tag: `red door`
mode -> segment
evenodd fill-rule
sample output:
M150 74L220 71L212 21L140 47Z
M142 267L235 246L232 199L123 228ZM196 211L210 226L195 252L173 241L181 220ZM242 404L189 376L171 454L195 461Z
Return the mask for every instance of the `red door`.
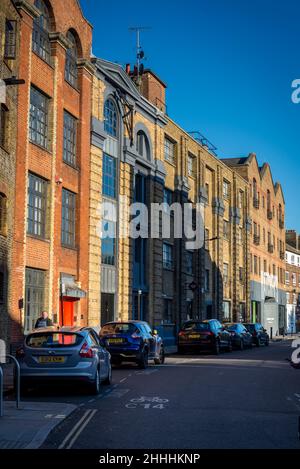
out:
M75 301L79 301L78 300L73 298L63 297L60 304L60 317L61 321L60 321L62 326L73 326L74 324L74 307Z

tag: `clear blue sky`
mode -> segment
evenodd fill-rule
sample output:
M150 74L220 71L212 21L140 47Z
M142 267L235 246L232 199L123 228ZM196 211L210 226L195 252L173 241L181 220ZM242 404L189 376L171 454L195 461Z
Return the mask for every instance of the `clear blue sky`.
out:
M99 0L80 0L86 16L94 26L93 51L95 55L123 65L135 61L135 36L127 30L131 26L150 26L151 30L142 34L142 44L147 58L145 66L153 69L168 85L167 96L168 114L187 130L199 130L218 147L218 157L230 157L243 156L255 151L260 163L270 162L274 180L279 180L282 184L286 202L286 226L300 231L300 204L298 192L300 185L300 106L291 102L291 82L300 76L300 0L273 1L269 0L154 0L145 2L140 0L103 2Z

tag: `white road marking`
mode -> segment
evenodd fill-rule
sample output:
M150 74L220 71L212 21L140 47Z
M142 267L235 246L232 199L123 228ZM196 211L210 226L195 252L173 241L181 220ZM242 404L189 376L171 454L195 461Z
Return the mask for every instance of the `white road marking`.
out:
M121 383L127 380L127 377L126 377L122 379L121 378L120 383Z
M74 436L66 448L67 449L71 449L73 445L76 441L85 428L97 412L97 409L93 409L90 414Z
M92 409L87 409L84 414L81 418L76 424L65 438L61 444L58 448L59 449L64 449L67 443L80 426L82 425L85 420L86 419L91 415L93 411Z

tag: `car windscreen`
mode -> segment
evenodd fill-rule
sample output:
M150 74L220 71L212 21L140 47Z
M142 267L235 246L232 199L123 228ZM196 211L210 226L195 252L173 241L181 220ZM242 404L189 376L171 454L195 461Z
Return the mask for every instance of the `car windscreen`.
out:
M26 346L34 348L52 348L73 347L79 345L83 340L83 336L79 334L71 333L66 333L57 332L53 333L37 333L30 335L26 338Z
M244 325L248 331L253 332L255 331L255 324L244 324Z
M133 334L133 333L138 331L138 329L135 324L129 323L109 323L111 324L104 325L101 330L100 332L100 336L106 335L109 334Z
M240 330L239 331L239 326L235 324L231 325L227 325L226 328L226 329L230 331L234 331L239 332Z
M193 322L187 322L189 323L185 323L182 327L182 330L187 331L208 331L210 330L210 326L209 323Z

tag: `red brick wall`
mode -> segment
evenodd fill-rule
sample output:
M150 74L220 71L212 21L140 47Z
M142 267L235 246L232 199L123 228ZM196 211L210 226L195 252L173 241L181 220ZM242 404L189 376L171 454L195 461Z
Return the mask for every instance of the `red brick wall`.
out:
M87 202L89 195L90 123L91 109L91 96L92 76L85 67L79 68L78 91L71 87L64 79L65 50L59 42L52 43L52 60L54 66L50 66L31 51L32 18L22 9L20 77L25 78L26 83L18 97L18 134L16 192L16 208L14 234L13 265L14 274L12 316L14 320L12 330L12 341L18 341L22 332L18 307L18 300L24 297L25 291L24 278L26 266L42 269L47 272L46 298L48 302L48 292L52 293L52 312L59 313L59 281L61 272L73 274L83 290L88 291L88 219ZM49 180L49 196L54 204L53 219L49 209L48 218L53 221L49 231L53 230L53 240L38 240L25 235L27 213L26 206L27 202L26 191L28 170ZM80 58L88 59L91 50L92 28L84 18L76 0L51 0L51 4L54 17L53 22L55 26L53 32L67 33L70 28L76 31L79 39ZM50 100L49 122L51 143L50 152L28 142L28 124L30 84L33 84L49 96ZM66 249L61 246L61 199L62 187L77 193L76 249ZM77 139L77 170L68 166L62 161L63 149L63 112L65 108L79 120ZM83 317L81 324L87 323L87 299L80 300L80 313ZM58 178L62 179L62 184L55 184ZM51 257L53 256L53 266L51 267Z

